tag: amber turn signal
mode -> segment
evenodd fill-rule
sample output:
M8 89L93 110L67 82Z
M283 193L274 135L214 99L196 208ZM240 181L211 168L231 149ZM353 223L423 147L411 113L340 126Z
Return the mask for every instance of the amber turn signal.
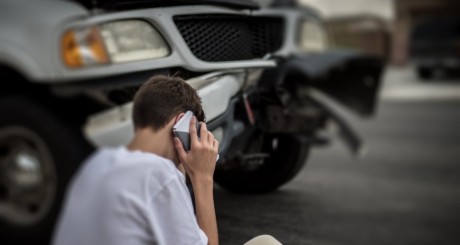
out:
M61 42L61 52L64 62L68 67L73 68L77 68L86 66L90 65L101 64L105 64L109 62L108 56L103 40L97 27L89 27L91 28L68 30L63 36Z

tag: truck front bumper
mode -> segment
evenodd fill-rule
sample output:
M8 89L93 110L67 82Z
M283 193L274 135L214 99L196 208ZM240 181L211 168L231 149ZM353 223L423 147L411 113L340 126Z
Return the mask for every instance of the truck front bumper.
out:
M234 105L237 99L233 98L240 90L245 80L245 72L241 70L209 73L186 81L197 90L198 94L201 98L203 107L207 120L209 129L213 132L215 136L221 143L219 152L223 152L228 146L234 134L233 111ZM134 129L131 116L134 103L130 102L123 105L89 116L87 122L83 128L84 135L95 147L126 145L130 141L134 134Z

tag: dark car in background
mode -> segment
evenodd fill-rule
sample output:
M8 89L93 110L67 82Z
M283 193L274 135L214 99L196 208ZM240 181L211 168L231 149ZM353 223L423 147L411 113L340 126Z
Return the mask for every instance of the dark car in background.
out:
M411 37L411 55L416 67L417 74L423 79L430 79L438 72L456 72L460 71L460 17L455 17L442 18L439 17L435 18L431 18L421 22L413 29Z

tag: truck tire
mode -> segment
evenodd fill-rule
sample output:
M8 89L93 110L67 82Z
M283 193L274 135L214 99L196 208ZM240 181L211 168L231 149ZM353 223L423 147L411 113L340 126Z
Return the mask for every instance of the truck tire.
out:
M77 129L69 126L44 106L36 100L22 96L9 96L0 99L0 236L5 244L50 244L50 240L67 184L77 167L92 150Z
M243 156L227 160L222 167L217 166L214 179L220 186L229 191L237 193L264 193L276 190L277 188L286 183L297 175L304 165L308 156L310 146L302 141L299 137L287 134L262 134L261 137L249 137L247 144L243 151ZM247 160L244 155L258 155L262 155L261 159L251 159L248 161L258 161L258 166L242 163ZM235 168L226 168L223 166L231 166L233 165L239 166Z

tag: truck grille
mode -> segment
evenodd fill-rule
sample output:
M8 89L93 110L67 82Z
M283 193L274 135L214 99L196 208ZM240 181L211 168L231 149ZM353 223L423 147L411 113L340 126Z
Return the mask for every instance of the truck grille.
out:
M222 15L189 15L175 16L174 21L179 31L193 54L198 58L204 61L226 61L247 60L256 58L260 58L279 49L282 45L283 31L283 20L280 18L243 16L235 15Z

